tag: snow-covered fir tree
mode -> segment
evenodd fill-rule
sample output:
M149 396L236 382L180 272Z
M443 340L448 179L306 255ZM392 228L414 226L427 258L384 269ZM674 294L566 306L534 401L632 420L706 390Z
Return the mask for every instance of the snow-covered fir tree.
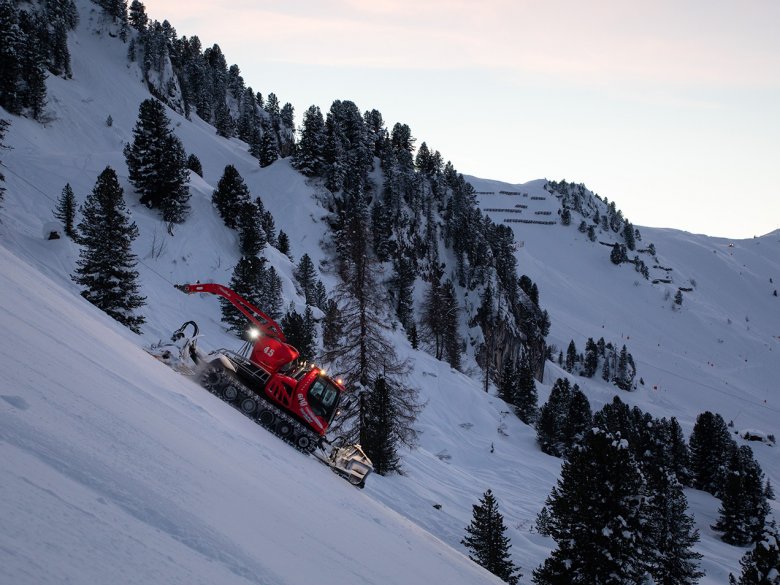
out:
M732 545L745 546L760 538L769 511L769 507L765 494L763 473L749 446L743 445L732 449L724 482L720 494L721 502L718 519L712 529L722 532L722 540Z
M169 127L170 122L165 112L165 106L155 98L145 99L140 105L138 119L133 131L133 141L125 147L124 152L129 172L130 181L141 196L140 201L149 207L161 210L164 221L171 223L182 223L188 215L190 194L188 184L189 176L187 170L185 153L182 144Z
M564 583L598 583L606 585L622 585L626 583L642 583L648 571L646 555L643 548L647 539L642 513L645 490L645 481L626 441L594 427L584 438L582 444L572 450L568 459L564 461L559 480L547 500L550 516L548 530L558 546L541 566L533 571L533 582L538 585L556 585Z
M293 156L292 163L295 168L305 175L310 176L318 176L323 172L324 160L325 128L325 122L319 107L315 106L310 106L303 115L300 137L296 152Z
M240 206L237 219L239 235L239 244L242 255L247 256L257 255L265 246L267 242L266 234L262 227L262 214L256 203L249 201Z
M361 394L361 404L360 443L372 462L376 473L383 475L400 470L400 459L397 452L400 439L396 434L397 426L395 422L397 415L391 393L392 389L388 386L384 378L380 376L375 380L372 391Z
M277 242L276 247L278 251L285 255L292 260L290 249L289 237L287 235L284 231L280 230L277 238Z
M702 555L693 549L700 536L694 526L694 520L687 510L688 506L686 497L676 471L678 465L673 426L663 421L654 421L651 426L653 436L642 449L640 464L647 481L648 496L644 513L648 528L647 555L652 559L649 570L656 584L694 585L704 574L698 565Z
M203 176L203 170L201 162L199 158L195 154L191 153L187 159L187 168L194 173L202 178Z
M265 265L266 259L255 256L244 256L239 260L234 269L230 282L230 288L247 301L261 310L267 312L263 306L263 300L260 295L260 286L267 280ZM229 330L239 334L244 334L248 327L247 319L228 300L220 298L220 302L222 310L222 321L228 325Z
M93 190L87 197L80 210L82 219L78 226L78 241L82 246L76 270L72 277L75 282L83 287L82 296L113 318L138 334L145 319L135 311L144 305L145 298L139 294L138 273L135 269L137 260L131 249L132 242L138 237L138 230L135 223L131 221L115 171L109 166L99 175Z
M318 282L316 269L308 254L304 253L301 257L297 266L293 274L308 305L317 306L315 295L317 282Z
M55 218L62 222L64 233L72 240L76 240L77 236L75 229L75 221L76 205L75 196L69 183L67 183L63 189L57 203L54 213Z
M521 576L519 568L511 561L510 550L511 546L510 539L505 535L506 529L503 517L499 510L498 502L489 488L483 495L478 504L473 505L473 516L470 524L466 528L467 535L460 541L468 550L471 559L504 581L513 585L517 584Z
M718 497L722 491L728 471L728 464L731 452L736 446L721 415L707 411L698 415L689 440L690 458L690 466L692 487L706 491Z
M251 203L249 190L237 169L232 165L228 163L225 167L216 189L212 192L212 202L217 209L226 226L231 229L237 229L239 225L239 217L241 210L246 204Z
M541 408L536 422L537 440L543 452L559 457L566 456L580 441L591 424L592 415L589 401L576 384L572 387L568 379L559 377L554 384L548 400Z
M753 544L752 548L739 560L742 571L737 581L732 574L729 581L730 585L780 585L780 535L776 523L772 520L765 525L760 536Z
M305 362L311 361L315 357L316 351L316 325L311 308L307 306L303 315L296 311L293 304L291 303L280 322L281 327L284 332L287 342L299 351L299 359Z
M519 367L517 370L517 387L514 400L515 414L525 423L530 425L536 422L538 415L538 396L532 369L527 356L524 354L521 359Z
M502 370L498 387L498 396L508 404L510 405L514 405L518 390L518 380L517 371L514 363L510 360L506 360Z
M338 312L340 338L327 340L322 358L341 374L347 387L362 392L372 392L377 378L383 378L393 401L393 437L407 446L415 445L417 433L414 423L421 407L416 389L407 385L405 380L409 367L408 362L399 359L392 344L388 339L388 323L385 296L375 279L376 261L373 257L369 245L366 201L358 178L348 176L347 183L357 191L342 193L343 200L330 224L337 242L337 267L341 282L336 289L335 296ZM358 439L364 418L359 410L367 403L362 399L353 411L345 411L342 426L349 440Z
M0 118L0 152L6 147L4 141L5 135L10 124L7 120ZM6 189L3 184L5 180L5 176L0 172L0 209L2 209L4 196ZM2 222L2 218L0 215L0 223ZM0 164L2 164L1 160Z

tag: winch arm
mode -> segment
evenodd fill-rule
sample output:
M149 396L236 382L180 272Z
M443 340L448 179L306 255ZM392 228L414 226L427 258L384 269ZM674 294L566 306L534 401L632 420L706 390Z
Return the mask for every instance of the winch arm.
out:
M195 284L182 284L174 285L176 288L188 294L203 293L207 293L221 296L230 302L258 329L261 334L276 338L285 343L286 339L279 324L274 321L271 317L247 301L234 291L222 285L211 283L197 283Z

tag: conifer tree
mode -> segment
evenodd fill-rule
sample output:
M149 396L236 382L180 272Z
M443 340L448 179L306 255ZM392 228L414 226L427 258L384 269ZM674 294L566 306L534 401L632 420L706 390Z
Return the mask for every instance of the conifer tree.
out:
M610 254L610 259L613 264L619 265L627 260L627 255L624 247L616 242L613 246L612 250Z
M706 491L718 497L720 496L728 470L727 468L731 452L736 446L721 415L706 411L698 416L689 441L692 487Z
M617 371L615 372L614 383L615 385L624 390L631 390L636 371L633 358L629 352L624 344L619 355Z
M215 90L215 97L214 118L213 123L218 135L224 138L230 138L235 135L235 123L230 113L230 109L225 101L224 94L221 92L217 93Z
M27 40L25 35L19 27L19 16L15 0L0 0L0 72L0 106L4 107L10 114L20 114L22 107L21 97L19 93L19 78L22 71L21 52Z
M320 308L324 313L328 304L328 294L324 284L318 280L315 286L314 299L314 306Z
M623 234L625 242L627 249L632 251L635 250L635 237L634 226L630 222L626 221L624 225Z
M573 450L563 465L558 483L552 490L546 504L550 512L548 528L558 547L544 563L533 572L533 582L538 585L556 585L566 583L598 583L606 585L621 585L627 583L642 583L648 568L643 546L647 538L642 515L642 505L645 488L644 478L625 441L595 427L586 436L580 448Z
M110 316L136 333L140 333L140 327L146 320L133 312L143 306L145 298L139 295L138 272L134 270L137 260L131 249L132 243L138 236L138 230L135 223L131 221L115 171L108 167L98 176L94 189L87 197L81 208L82 221L78 225L78 240L82 245L76 271L72 278L75 282L83 287L82 296Z
M762 470L753 457L752 450L747 446L738 446L732 450L727 472L721 493L721 505L718 518L713 528L723 533L722 540L728 544L744 546L759 538L764 527L769 508L765 495Z
M239 226L239 217L241 210L246 204L251 203L249 190L240 174L234 166L229 164L225 168L217 186L212 195L212 201L227 227L231 229L237 229Z
M498 396L509 405L514 405L515 403L518 391L518 378L516 369L512 359L506 358L498 387Z
M307 362L313 359L315 355L316 349L315 345L316 341L315 321L311 310L308 306L303 315L296 312L292 303L281 320L280 324L288 343L294 347L299 351L299 359Z
M586 343L582 375L591 378L595 375L598 368L598 348L592 337L588 339Z
M64 232L70 239L75 241L77 237L74 224L76 207L75 196L68 182L63 189L57 203L54 213L55 218L61 221L64 229Z
M447 329L452 327L452 322L456 316L457 305L453 306L454 296L451 288L446 291L440 280L441 276L441 271L437 269L431 279L430 286L423 302L423 311L421 323L423 327L426 341L430 344L434 357L441 360L445 354L445 339L448 332ZM457 329L455 325L455 333Z
M133 141L125 147L124 152L128 168L130 181L141 196L140 201L149 207L162 210L163 220L172 223L180 223L184 221L189 211L189 198L188 177L185 154L182 144L169 127L164 105L156 99L149 98L143 101L139 108L139 116L133 131Z
M453 283L447 278L442 287L443 329L444 337L443 342L445 359L453 369L459 369L461 364L461 345L462 341L458 328L458 317L459 309Z
M769 521L764 527L760 536L753 544L752 549L745 553L740 562L742 571L738 582L730 574L730 583L734 585L780 585L780 534L774 521Z
M0 151L6 148L6 147L3 141L9 125L9 122L3 119L0 119ZM3 200L4 198L5 188L2 184L5 180L5 176L0 172L0 209L2 209ZM0 223L2 223L1 218L0 219Z
M146 13L144 4L137 0L132 0L129 8L128 19L129 24L135 29L140 32L144 32L148 23L148 17Z
M261 225L262 219L260 211L255 203L251 202L246 202L239 208L238 218L239 242L242 256L253 256L258 254L266 245L266 235Z
M255 204L259 210L259 215L262 228L266 236L268 243L273 246L277 246L277 240L275 224L273 217L270 211L266 210L261 198L259 196L255 198Z
M230 283L230 288L250 303L267 312L264 306L260 291L266 279L265 259L254 256L244 256L239 260L234 269ZM228 325L228 330L242 335L248 328L247 318L242 314L227 299L220 299L222 314L222 321Z
M395 313L401 323L408 331L408 327L413 324L414 305L412 296L414 284L416 279L413 260L407 255L407 249L400 250L397 257L393 263L393 267L392 288L395 295Z
M289 239L287 235L284 231L280 230L277 239L277 244L276 246L279 252L291 258L290 250L290 246Z
M568 456L572 449L576 448L582 441L587 432L592 426L592 415L589 401L577 384L574 384L571 393L570 401L564 417L562 421L561 436L561 440L563 447L563 455Z
M296 152L293 156L292 165L303 174L309 176L318 176L322 174L324 166L325 123L319 107L312 106L304 113L301 130L301 138Z
M262 123L263 132L260 144L259 159L259 163L261 167L266 167L270 165L279 158L279 148L272 127L266 123Z
M201 162L198 157L194 154L189 154L187 161L187 168L202 178L203 176L203 171Z
M676 451L678 447L673 442L674 427L663 419L652 424L651 438L644 447L639 446L632 449L642 458L640 464L647 480L648 494L644 514L649 531L646 547L651 573L656 584L691 585L696 583L703 574L698 565L701 555L692 549L699 539L698 531L694 528L694 518L687 513L687 500L675 468L678 464Z
M532 424L537 420L538 414L538 397L533 374L528 357L524 354L521 359L519 368L517 371L518 382L514 405L517 416L526 424Z
M667 442L669 446L670 460L670 465L676 476L683 485L690 485L690 452L685 440L681 426L675 417L671 417L667 424Z
M341 311L339 310L337 302L333 299L328 299L324 308L321 308L325 314L323 321L323 349L325 353L335 351L342 334L341 319Z
M372 392L377 379L381 377L389 389L394 408L393 436L407 446L415 445L417 434L414 423L422 407L415 388L407 386L404 381L409 370L409 362L400 360L387 337L388 319L386 300L375 280L374 260L369 244L367 207L358 183L349 179L348 184L357 185L358 191L345 193L348 200L337 217L332 218L338 244L338 270L341 281L336 290L335 298L340 316L341 338L329 347L332 340L326 341L323 361L332 364L335 371L341 373L347 387L359 391ZM344 411L340 429L349 441L358 437L364 420L359 411ZM366 401L361 401L358 406L363 409Z
M280 319L282 315L283 302L282 293L282 281L274 267L270 266L264 273L260 285L259 298L260 296L260 308L274 319Z
M574 366L578 360L577 350L573 339L568 346L566 355L565 368L568 372L573 372Z
M512 561L509 551L511 547L510 539L505 536L506 529L503 517L499 511L498 502L489 488L480 500L479 504L473 506L473 516L470 525L466 527L467 536L460 542L470 551L469 557L474 561L504 581L513 585L517 584L521 576L518 569Z
M316 306L315 292L317 281L317 273L313 263L308 254L304 253L301 258L293 274L300 287L307 304L308 305Z
M543 452L560 458L564 454L566 447L564 440L564 424L569 411L572 395L572 390L569 380L564 378L558 378L554 384L547 402L542 406L537 423L537 440Z
M362 406L361 410L363 419L360 425L360 443L373 463L374 469L377 474L383 475L400 469L400 460L397 453L397 445L400 439L395 436L396 426L394 422L396 416L394 403L391 394L391 390L384 378L379 376L374 383L373 392L361 394Z

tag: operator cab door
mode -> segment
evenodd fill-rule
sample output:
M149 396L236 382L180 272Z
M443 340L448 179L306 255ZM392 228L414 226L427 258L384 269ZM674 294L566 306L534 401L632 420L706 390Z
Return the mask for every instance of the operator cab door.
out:
M310 388L307 394L307 400L314 414L326 421L330 424L335 414L340 392L336 386L326 378L322 376L317 376Z

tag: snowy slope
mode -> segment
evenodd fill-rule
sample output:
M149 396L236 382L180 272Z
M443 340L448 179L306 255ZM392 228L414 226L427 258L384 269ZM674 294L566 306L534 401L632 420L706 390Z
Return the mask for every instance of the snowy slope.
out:
M299 583L310 582L355 583L494 582L493 578L463 556L395 512L344 482L313 458L302 456L214 397L145 354L122 328L106 320L101 314L1 248L3 302L0 325L5 332L0 341L4 373L0 398L0 498L3 522L0 532L0 575L3 583Z
M497 496L513 543L513 558L527 577L555 545L532 531L533 521L557 477L561 462L538 451L533 430L508 414L506 404L481 390L481 383L410 347L400 331L395 338L400 353L416 363L411 379L428 403L420 418L420 447L403 455L404 476L371 477L364 492L352 488L314 460L297 453L195 385L151 359L139 347L165 337L186 319L198 320L206 349L237 344L222 331L216 299L183 296L170 284L198 279L227 282L238 257L236 234L226 229L210 205L211 193L227 163L235 166L290 239L294 259L307 252L318 266L326 256L320 245L326 232L315 189L284 160L261 170L242 142L219 139L209 125L167 111L186 150L202 160L205 178L191 176L192 215L170 238L157 214L140 205L127 180L122 148L131 137L140 102L149 96L135 66L126 66L124 44L101 34L91 3L83 1L80 29L71 35L73 80L48 79L50 124L13 118L2 157L7 189L0 230L0 362L4 373L0 390L0 583L160 582L352 583L497 582L467 559L460 541L478 498L490 487ZM581 350L588 336L627 345L646 384L620 398L658 416L677 416L687 433L702 410L714 410L741 428L779 435L780 299L771 295L780 278L780 232L736 242L675 231L641 228L644 243L654 242L661 265L673 268L675 285L649 284L629 267L609 263L608 248L587 241L573 223L570 227L514 224L519 272L532 276L553 322L549 342L563 349L572 338ZM135 336L83 301L70 278L79 249L68 240L48 241L41 236L62 187L69 181L81 202L106 164L116 168L141 236L135 243L147 320L142 337ZM702 536L704 584L725 583L745 550L721 543L709 527L717 516L718 500L691 489L686 493ZM522 190L548 200L534 202L540 211L558 211L540 181L515 186L472 178L476 191ZM291 277L293 263L270 247L263 252L282 275L286 300L301 304ZM772 485L780 485L778 448L750 443ZM576 379L596 410L619 390L599 380ZM543 401L561 370L549 363L539 393ZM677 312L666 294L696 283ZM506 196L479 196L483 208L505 207ZM325 270L322 277L330 289L336 278ZM488 212L498 222L506 215Z

